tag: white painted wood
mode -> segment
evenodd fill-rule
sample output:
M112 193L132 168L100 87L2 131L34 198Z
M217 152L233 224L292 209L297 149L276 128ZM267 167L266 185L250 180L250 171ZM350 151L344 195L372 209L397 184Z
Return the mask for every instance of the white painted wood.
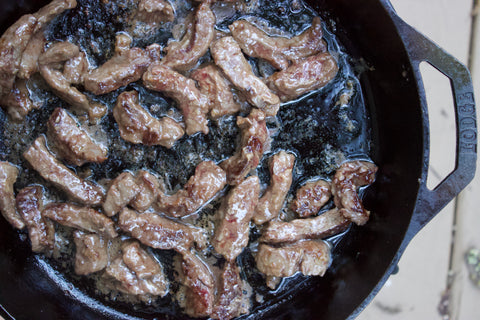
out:
M450 260L451 236L455 207L452 202L441 212L413 239L399 263L400 271L397 275L391 276L387 283L377 296L358 318L360 320L380 319L391 320L409 319L413 320L428 319L443 319L437 309L443 292L446 287ZM470 16L471 0L391 0L392 3L400 17L464 63L468 62L468 54L471 17ZM455 146L453 114L451 93L447 85L445 90L445 79L438 77L438 73L431 70L423 74L428 99L431 128L431 165L434 169L429 171L429 183L434 186L454 168L453 148L449 149L443 146ZM466 317L458 319L475 319Z

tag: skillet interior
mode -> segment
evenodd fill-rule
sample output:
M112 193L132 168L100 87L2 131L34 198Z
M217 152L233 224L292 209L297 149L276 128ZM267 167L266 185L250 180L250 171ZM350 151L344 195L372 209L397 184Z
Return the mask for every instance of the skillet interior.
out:
M335 24L336 34L354 60L364 59L369 69L363 72L361 79L365 100L372 119L373 143L372 160L379 165L380 170L375 183L365 194L365 205L373 211L371 221L363 228L353 228L340 242L336 248L338 255L333 266L323 279L309 281L298 295L285 298L285 303L273 306L254 316L276 319L345 319L362 303L385 273L397 253L410 221L415 202L422 165L422 117L416 81L409 67L409 61L402 42L388 13L379 0L352 1L344 0L310 1L310 5L325 17L331 17ZM3 219L0 225L0 301L5 309L17 318L31 319L39 317L39 309L42 318L71 319L98 319L104 315L101 311L86 308L82 303L68 297L60 286L48 277L10 226ZM43 4L34 0L11 3L3 0L0 13L3 29L15 21L20 15L20 8L26 12L32 12Z

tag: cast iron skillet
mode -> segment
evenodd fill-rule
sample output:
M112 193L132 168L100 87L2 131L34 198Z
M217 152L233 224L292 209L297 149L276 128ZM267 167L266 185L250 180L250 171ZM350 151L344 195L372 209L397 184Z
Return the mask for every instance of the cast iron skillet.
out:
M468 70L463 65L405 23L396 15L388 0L320 0L307 2L319 12L335 21L337 36L354 59L363 58L370 68L360 76L366 102L372 119L373 143L372 159L380 168L376 182L364 194L364 203L373 212L370 222L362 228L353 228L341 241L336 249L338 256L324 278L309 281L298 294L289 296L275 304L266 304L264 309L253 314L250 318L279 319L354 319L372 299L393 271L405 248L414 235L428 222L470 182L475 173L477 140L476 118L472 84ZM58 282L58 277L42 265L21 242L13 229L1 218L0 226L0 303L4 318L27 319L121 319L131 318L123 312L133 314L132 310L115 310L103 307L89 297L75 296L78 292L67 283ZM450 79L455 102L457 136L455 169L432 191L426 185L429 156L429 128L427 105L418 65L423 61L427 61ZM3 1L0 10L0 19L3 29L15 21L22 13L35 11L47 1L24 0L15 2Z

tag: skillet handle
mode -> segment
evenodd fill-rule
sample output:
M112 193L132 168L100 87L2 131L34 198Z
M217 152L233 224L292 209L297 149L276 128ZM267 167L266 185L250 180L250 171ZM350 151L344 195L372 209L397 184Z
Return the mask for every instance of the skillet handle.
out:
M477 135L476 114L472 81L468 69L457 60L395 15L397 26L406 46L418 84L423 112L427 115L427 104L421 74L419 68L420 62L427 62L450 79L454 102L456 129L456 146L455 169L431 191L426 185L426 176L421 178L419 191L409 231L411 238L424 226L444 207L460 193L474 177L476 167L477 151ZM428 167L429 157L429 133L424 131L424 145L426 146L423 157L425 167ZM428 128L428 117L424 116L424 128Z

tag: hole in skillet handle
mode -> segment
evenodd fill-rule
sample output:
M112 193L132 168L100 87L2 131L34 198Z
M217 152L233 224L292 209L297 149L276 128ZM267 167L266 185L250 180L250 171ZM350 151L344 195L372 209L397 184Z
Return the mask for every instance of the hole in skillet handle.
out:
M412 65L420 95L423 118L423 142L424 148L422 173L419 182L419 189L415 207L411 222L404 245L417 233L443 208L463 190L474 177L476 168L477 150L477 135L476 112L472 81L469 71L464 65L406 23L397 16L394 16L394 20L403 39ZM450 80L450 87L453 97L453 106L455 117L455 131L456 141L454 169L450 172L434 187L428 189L427 180L430 157L436 155L431 152L429 142L429 128L428 109L420 66L422 62L428 63Z

